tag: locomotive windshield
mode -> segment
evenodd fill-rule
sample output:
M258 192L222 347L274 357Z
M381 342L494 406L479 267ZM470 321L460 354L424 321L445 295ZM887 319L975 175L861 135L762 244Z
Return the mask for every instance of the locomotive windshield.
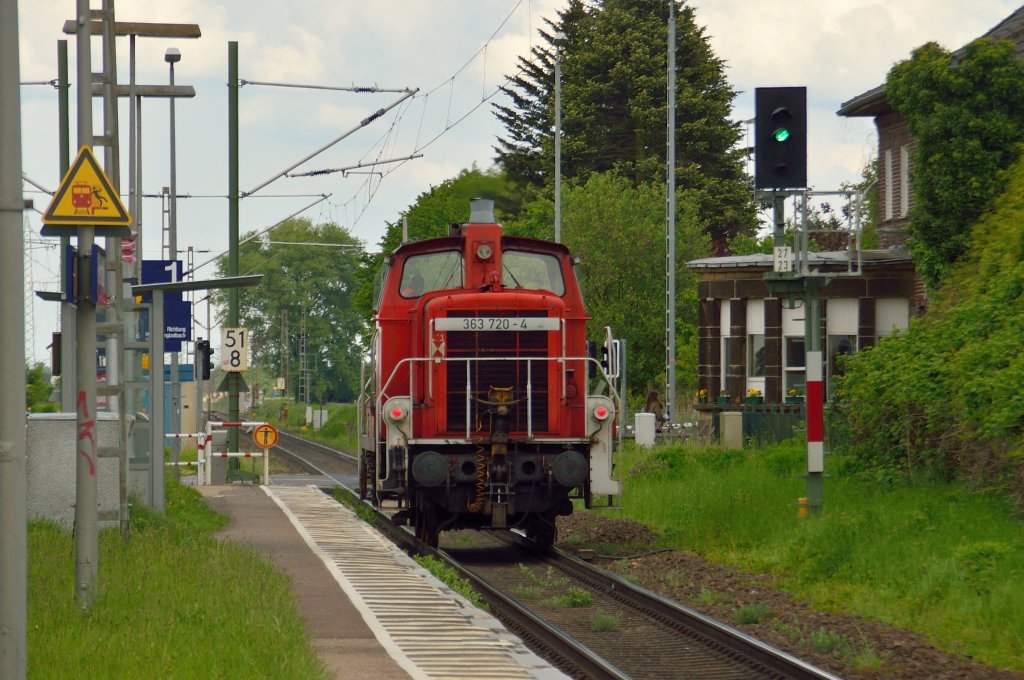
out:
M402 298L417 298L427 292L449 289L461 288L463 284L463 265L461 252L455 250L412 255L407 259L403 268L399 290Z
M565 286L559 261L557 257L549 254L518 250L505 250L502 255L503 271L503 283L506 288L520 288L542 290L546 290L561 296L565 294Z

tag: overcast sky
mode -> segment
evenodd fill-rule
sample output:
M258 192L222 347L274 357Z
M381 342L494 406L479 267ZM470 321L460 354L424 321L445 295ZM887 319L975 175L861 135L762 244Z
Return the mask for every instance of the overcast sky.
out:
M178 247L212 251L195 257L198 264L227 248L227 42L238 41L241 80L281 83L419 89L419 94L299 168L295 172L345 167L422 153L423 158L376 167L386 175L333 173L316 178L278 180L241 202L241 233L264 228L331 194L301 214L315 220L333 220L373 249L390 221L394 221L423 192L474 164L485 169L493 163L495 137L503 132L487 100L537 39L536 31L566 3L559 0L258 0L116 0L118 21L199 23L203 36L197 40L139 39L136 56L137 82L166 85L169 75L163 52L173 45L183 54L175 69L175 83L195 86L197 97L177 102L177 181L178 201ZM882 83L890 66L930 39L952 50L992 28L1019 5L1008 0L792 0L784 3L759 0L693 0L698 23L705 27L715 53L726 62L728 79L739 92L732 117L739 122L753 117L753 89L759 86L807 85L809 109L809 183L827 190L856 179L877 145L871 120L837 118L839 104ZM373 94L246 85L240 92L240 189L247 192L358 125L367 115L398 100L397 93ZM57 40L69 39L71 82L75 82L75 37L61 34L64 21L73 17L75 0L18 0L22 82L31 83L56 78ZM57 92L47 85L22 86L23 172L50 191L58 187ZM168 101L148 100L143 103L143 191L155 195L170 183ZM27 247L35 289L58 289L55 240L35 238ZM37 302L33 314L35 338L29 357L44 361L50 333L58 327L56 304ZM145 258L160 258L161 201L146 198L142 218ZM120 120L123 140L121 193L127 194L127 106L122 104ZM118 39L119 81L127 83L129 68L128 39ZM26 184L26 194L43 211L50 198ZM39 233L39 214L29 214L34 234ZM93 69L99 71L99 54L94 49ZM77 145L73 109L72 146ZM212 277L212 265L197 274Z

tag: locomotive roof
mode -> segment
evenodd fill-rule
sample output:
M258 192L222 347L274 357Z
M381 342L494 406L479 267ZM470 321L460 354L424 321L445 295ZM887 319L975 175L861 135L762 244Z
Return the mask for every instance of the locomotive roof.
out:
M464 236L444 236L406 242L392 252L392 256L405 255L421 252L427 252L437 250L460 248L464 241ZM552 252L570 253L564 244L530 237L509 235L503 233L501 239L503 245L513 244L523 249Z

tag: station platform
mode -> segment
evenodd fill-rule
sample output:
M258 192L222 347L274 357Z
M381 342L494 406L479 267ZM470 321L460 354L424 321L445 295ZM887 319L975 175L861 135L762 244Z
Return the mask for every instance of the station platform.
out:
M289 575L298 611L305 620L313 648L333 677L375 680L398 678L512 678L552 680L567 677L528 649L520 640L489 614L470 605L350 511L312 486L271 486L230 485L197 487L211 509L228 516L231 522L217 536L251 546Z

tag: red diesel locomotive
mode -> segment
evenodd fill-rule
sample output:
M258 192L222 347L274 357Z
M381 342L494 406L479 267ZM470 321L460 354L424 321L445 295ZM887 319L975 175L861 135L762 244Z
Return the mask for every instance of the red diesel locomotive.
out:
M394 521L411 523L420 538L435 546L440 531L463 528L521 528L536 542L548 546L556 540L555 518L572 513L572 499L619 494L619 482L613 478L614 425L620 404L615 388L617 358L610 339L605 342L613 360L602 362L587 354L587 317L569 251L559 243L503 235L501 226L494 223L492 200L473 200L469 223L451 225L448 236L404 244L387 258L379 283L371 358L366 367L359 401L360 493L378 504L390 499L401 507Z

